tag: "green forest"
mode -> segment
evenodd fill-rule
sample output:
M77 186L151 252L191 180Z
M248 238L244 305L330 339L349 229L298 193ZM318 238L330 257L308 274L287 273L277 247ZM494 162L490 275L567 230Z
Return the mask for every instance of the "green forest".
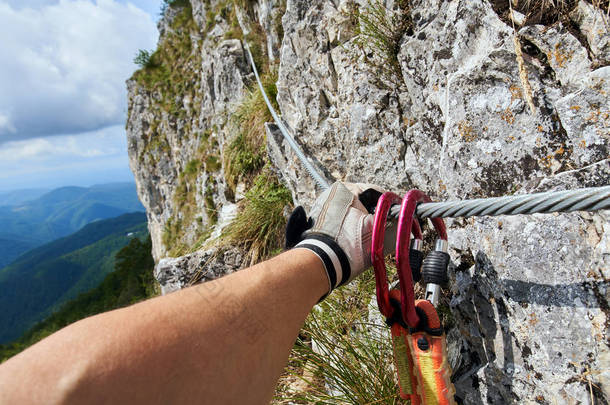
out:
M17 338L36 323L42 320L58 309L61 305L74 298L80 293L88 291L99 285L106 275L113 271L115 266L115 255L134 238L144 238L147 234L145 213L132 213L109 219L91 223L72 235L59 239L27 252L10 265L0 270L0 307L4 310L0 311L0 343L10 342Z
M57 311L41 322L37 324L12 343L0 345L0 362L4 361L45 337L70 324L86 317L125 306L156 295L157 289L153 275L154 261L151 254L151 239L147 235L143 242L138 238L134 238L116 254L114 269L96 288L79 295L74 299L66 303Z

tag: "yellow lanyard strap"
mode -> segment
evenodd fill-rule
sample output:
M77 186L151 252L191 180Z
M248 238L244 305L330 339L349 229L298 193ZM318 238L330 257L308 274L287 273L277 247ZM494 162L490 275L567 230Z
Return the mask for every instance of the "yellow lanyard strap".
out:
M410 400L412 405L455 405L455 388L451 381L451 368L447 359L446 339L437 313L433 305L428 300L418 300L415 304L417 311L420 316L420 322L417 329L410 331L398 322L392 322L391 329L395 363L399 385L401 398ZM389 295L396 301L400 294L397 290L392 290Z

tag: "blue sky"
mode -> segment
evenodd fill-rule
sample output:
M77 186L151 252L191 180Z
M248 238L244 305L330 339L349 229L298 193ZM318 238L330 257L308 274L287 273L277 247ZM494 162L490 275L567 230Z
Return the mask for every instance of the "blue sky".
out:
M161 0L0 0L0 112L0 190L36 187L46 188L67 185L87 185L117 181L134 181L128 166L124 126L127 108L125 82L136 68L132 61L138 49L154 49L158 36L156 28Z

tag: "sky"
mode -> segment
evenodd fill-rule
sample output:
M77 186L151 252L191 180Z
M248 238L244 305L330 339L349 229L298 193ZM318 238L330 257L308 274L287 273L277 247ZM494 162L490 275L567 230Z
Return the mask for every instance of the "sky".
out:
M125 82L137 68L132 61L139 49L154 49L158 38L156 25L162 0L0 0L0 191L24 188L50 188L68 185L84 186L119 181L134 181L128 165L125 127L127 100Z

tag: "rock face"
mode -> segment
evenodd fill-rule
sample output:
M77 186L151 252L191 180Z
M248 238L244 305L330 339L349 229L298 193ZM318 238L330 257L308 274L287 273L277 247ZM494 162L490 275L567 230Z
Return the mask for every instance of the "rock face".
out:
M253 75L240 40L232 38L225 34L230 31L232 4L225 1L193 1L191 7L180 9L169 7L159 23L160 38L158 46L169 69L177 71L176 77L170 77L170 87L160 82L147 86L137 73L127 83L129 94L129 112L127 126L130 165L135 175L140 197L147 209L149 228L153 242L153 257L157 261L168 254L168 239L186 245L193 245L216 218L210 218L209 212L223 213L223 207L234 202L227 189L221 160L223 148L232 129L230 118L236 103L242 98ZM199 170L190 177L184 175L190 162ZM202 211L192 207L206 207Z
M530 26L520 29L521 37L531 42L526 67L533 91L536 114L530 114L519 79L511 28L497 16L488 3L480 1L413 2L413 33L402 38L399 56L404 87L384 91L375 86L376 77L360 67L365 63L349 57L349 44L333 48L330 31L321 30L343 12L320 0L308 6L289 2L284 21L285 31L278 88L283 116L298 135L306 150L338 180L374 182L392 190L419 188L440 199L491 196L584 186L609 184L608 140L610 135L609 96L610 67L593 68L585 47L559 23L556 27ZM593 394L607 399L609 378L605 364L609 359L608 334L608 219L606 214L582 214L452 220L449 230L452 257L457 266L451 305L458 326L450 334L451 357L458 396L466 403L517 403L534 400L563 403L588 402L588 387L581 377L588 369L602 371L597 380L603 386ZM306 174L284 160L289 180L302 200L313 199L311 184L295 182ZM602 41L602 35L585 35L595 41L594 50ZM591 8L586 2L576 12ZM327 104L319 103L323 92Z
M155 277L161 286L162 292L164 295L184 288L197 282L203 282L215 279L240 269L243 259L242 252L235 248L222 251L217 248L204 249L188 255L176 258L164 258L159 261L155 269Z
M250 12L267 33L268 56L279 62L278 101L282 117L314 164L318 165L329 179L376 183L396 193L419 187L437 200L494 196L610 184L610 49L607 16L584 0L575 5L567 20L549 25L517 26L535 111L530 111L515 52L513 28L484 0L413 0L410 9L411 26L399 40L396 58L398 69L393 79L382 78L383 57L369 44L362 45L354 25L354 9L366 12L366 0L289 0L285 3L260 0ZM450 306L455 325L447 334L458 399L465 404L500 403L592 403L606 403L610 398L610 339L609 332L610 224L607 212L449 220L448 224L452 261ZM210 25L205 16L214 3L191 0L196 24L192 83L185 83L195 91L181 100L187 114L177 118L154 109L159 97L130 80L129 152L140 195L148 213L158 277L166 291L184 286L210 254L203 252L184 258L160 260L167 254L162 232L178 211L173 196L180 183L180 174L199 149L203 138L192 134L206 133L217 142L220 155L229 130L232 105L241 98L252 77L239 39L223 39L230 26L220 13ZM298 204L310 205L318 191L272 124L267 127L268 152ZM227 194L221 171L202 170L193 183L198 206L202 207L208 185L213 184L212 196L217 208L234 201ZM155 123L167 140L167 151L151 148L150 128ZM210 274L219 275L222 262L232 272L241 262L222 256ZM171 30L169 13L160 24L163 35ZM282 14L282 33L271 20ZM187 231L186 239L196 240L197 230ZM208 224L204 208L195 216ZM390 0L387 9L397 9Z

